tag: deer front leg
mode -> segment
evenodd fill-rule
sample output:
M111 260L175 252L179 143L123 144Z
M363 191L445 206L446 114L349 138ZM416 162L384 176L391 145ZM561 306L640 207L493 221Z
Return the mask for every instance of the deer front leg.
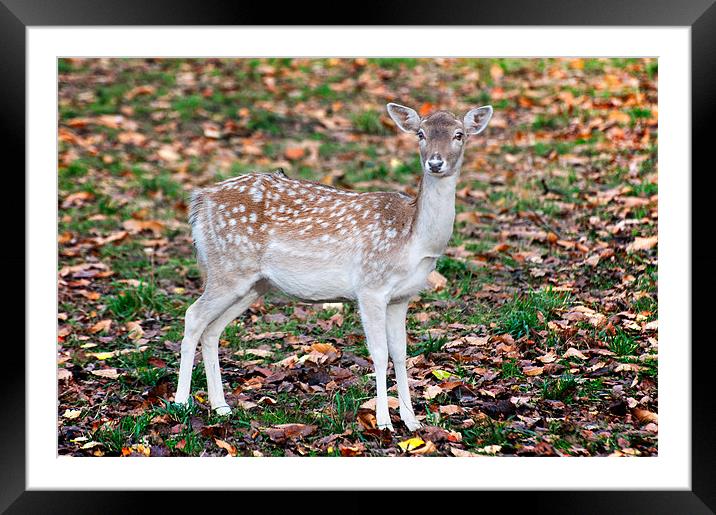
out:
M365 295L358 298L359 309L369 351L374 365L376 380L376 414L377 424L380 429L386 428L393 431L393 427L390 419L387 398L387 377L388 353L386 331L386 314L387 302L380 295Z
M407 344L405 327L408 302L387 305L387 338L389 353L393 363L398 391L400 407L400 416L410 431L416 431L421 425L414 413L409 390L406 362L406 348Z

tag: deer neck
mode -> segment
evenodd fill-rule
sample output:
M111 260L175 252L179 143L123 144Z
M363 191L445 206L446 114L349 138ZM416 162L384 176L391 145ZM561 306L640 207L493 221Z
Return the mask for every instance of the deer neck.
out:
M437 257L443 253L452 234L455 212L455 203L456 187L459 176L459 171L448 177L438 177L428 174L423 176L416 201L416 211L413 223L412 237L414 248L422 255L426 257Z

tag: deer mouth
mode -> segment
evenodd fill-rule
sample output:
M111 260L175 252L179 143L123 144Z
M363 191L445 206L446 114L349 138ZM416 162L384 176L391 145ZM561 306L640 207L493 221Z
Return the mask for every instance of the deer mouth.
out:
M442 169L435 171L430 170L426 170L427 174L438 178L447 177L453 174L452 170L445 168L447 169Z

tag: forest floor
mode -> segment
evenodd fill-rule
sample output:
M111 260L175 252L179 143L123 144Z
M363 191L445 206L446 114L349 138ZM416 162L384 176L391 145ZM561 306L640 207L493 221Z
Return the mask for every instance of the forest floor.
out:
M77 456L383 456L388 455L649 456L657 454L657 220L657 63L651 59L290 59L197 60L72 59L59 61L58 453ZM411 106L422 114L444 108L461 115L474 106L493 104L496 113L485 133L469 141L457 196L457 221L446 255L437 262L438 280L411 303L408 316L409 372L416 413L425 426L412 434L399 419L391 369L389 378L394 434L375 429L374 378L355 306L306 304L271 293L229 326L221 338L220 357L231 415L222 418L209 411L201 352L197 353L190 406L173 405L185 309L202 293L187 220L187 199L191 190L239 174L282 167L289 176L356 190L393 190L415 195L420 177L416 138L399 132L384 111L389 100Z

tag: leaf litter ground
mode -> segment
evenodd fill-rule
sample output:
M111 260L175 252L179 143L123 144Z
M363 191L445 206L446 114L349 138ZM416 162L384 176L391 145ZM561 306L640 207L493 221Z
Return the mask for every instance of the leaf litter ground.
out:
M59 61L59 184L58 445L60 454L79 456L384 456L388 455L649 456L657 454L657 63L650 59L263 59L259 60L65 59ZM256 304L222 334L220 355L232 416L220 417L210 413L200 351L194 373L192 405L173 406L184 310L201 292L186 219L186 200L191 189L249 171L283 168L288 175L353 189L416 192L419 166L414 139L395 130L383 111L388 100L414 106L423 113L442 107L460 114L475 105L493 104L496 113L483 138L470 143L457 195L457 220L453 237L428 290L411 304L409 315L409 374L418 416L425 427L411 434L399 420L396 399L390 400L395 434L375 429L373 376L357 314L352 305L311 305L272 295Z

